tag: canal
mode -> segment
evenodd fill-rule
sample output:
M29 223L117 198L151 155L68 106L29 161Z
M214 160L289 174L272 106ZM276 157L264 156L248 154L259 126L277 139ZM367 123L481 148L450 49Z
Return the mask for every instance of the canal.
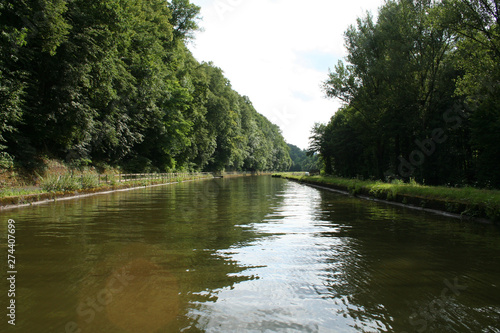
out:
M262 176L208 180L148 188L46 204L1 212L1 261L2 277L7 270L7 221L12 218L16 223L16 326L8 325L6 316L8 281L2 281L2 332L74 332L111 333L132 332L149 333L174 332L500 332L500 231L495 226L481 225L399 207L354 198L280 179Z

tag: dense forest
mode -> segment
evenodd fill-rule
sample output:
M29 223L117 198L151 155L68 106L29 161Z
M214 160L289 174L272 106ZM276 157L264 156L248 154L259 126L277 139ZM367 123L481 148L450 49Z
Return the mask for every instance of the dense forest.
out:
M73 166L112 166L138 172L152 171L287 170L291 164L288 148L278 127L256 112L249 99L235 92L221 70L210 63L198 63L186 47L198 27L199 8L185 0L27 0L0 2L0 162L2 169L14 167L34 168L48 158L62 160Z
M303 150L296 146L288 143L290 150L290 156L292 160L292 165L289 171L318 171L321 167L318 154L309 154L307 150Z
M458 185L470 185L500 188L500 33L499 16L500 6L497 0L399 0L386 2L380 9L376 21L371 15L361 18L345 32L346 58L331 69L323 87L327 97L343 100L343 107L336 112L328 124L317 124L313 130L309 150L320 153L326 172L346 177L358 177L380 179L411 178L427 184Z

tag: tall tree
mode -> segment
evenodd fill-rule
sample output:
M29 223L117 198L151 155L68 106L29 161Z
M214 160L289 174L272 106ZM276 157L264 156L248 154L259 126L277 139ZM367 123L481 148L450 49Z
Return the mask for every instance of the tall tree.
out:
M42 157L62 159L74 166L91 165L105 165L120 166L129 171L213 170L252 168L258 169L287 168L290 159L280 130L255 111L249 100L235 92L221 70L209 63L199 63L186 47L198 25L199 7L186 0L27 0L0 4L0 33L0 167L10 167L14 158L18 165L30 166ZM255 150L259 162L250 166L246 163Z
M348 52L345 63L340 61L324 84L324 91L328 97L341 99L347 107L339 111L321 135L322 139L324 160L334 157L334 169L343 174L382 178L388 174L398 174L407 177L412 176L431 183L439 183L451 178L448 170L438 171L440 165L463 165L453 177L460 178L466 177L472 153L468 151L457 157L450 152L463 148L463 140L444 140L438 143L433 141L436 128L446 128L445 120L453 116L447 111L453 111L455 106L461 107L463 98L454 95L455 83L458 73L454 67L454 54L456 42L447 26L434 23L440 20L436 4L429 0L400 0L387 2L379 11L379 15L376 24L370 15L363 19L358 19L357 25L349 28L346 33L346 45ZM446 129L450 131L457 130L454 135L464 137L468 135L468 124L458 129ZM411 172L401 174L401 166L408 164L411 159ZM422 142L432 144L432 148L420 150Z
M500 148L496 143L500 141L500 110L498 106L500 102L500 5L497 0L446 0L440 9L441 19L440 23L449 28L457 39L456 62L456 67L463 73L457 80L456 94L467 99L467 107L470 113L471 139L473 154L477 157L475 161L475 172L477 181L483 185L489 185L500 186L500 173L496 171L500 160Z

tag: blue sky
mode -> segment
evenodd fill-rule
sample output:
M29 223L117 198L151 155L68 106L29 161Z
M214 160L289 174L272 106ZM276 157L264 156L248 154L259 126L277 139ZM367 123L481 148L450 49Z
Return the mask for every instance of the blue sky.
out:
M222 69L236 91L249 97L258 111L280 127L287 142L298 146L303 149L307 148L311 129L315 122L327 122L340 106L338 101L325 99L320 87L322 82L327 78L328 68L333 68L337 61L345 56L343 35L348 26L355 23L357 17L365 16L367 10L376 16L377 8L383 4L383 0L353 0L347 1L323 0L190 0L202 8L200 25L204 31L197 32L190 48L198 61L211 61Z

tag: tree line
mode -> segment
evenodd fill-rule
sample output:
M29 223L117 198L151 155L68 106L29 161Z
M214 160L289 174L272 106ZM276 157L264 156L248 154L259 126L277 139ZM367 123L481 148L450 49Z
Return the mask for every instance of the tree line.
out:
M343 176L383 179L399 178L416 180L428 184L470 185L500 187L500 47L499 4L497 0L388 0L379 10L376 20L369 14L361 18L345 32L346 58L332 69L323 85L326 97L340 99L344 103L327 124L316 124L311 135L310 151L320 153L325 171Z
M17 166L33 169L46 158L61 159L74 166L118 166L130 171L153 171L287 170L291 164L288 148L278 127L257 112L248 98L235 92L221 70L210 63L198 63L186 46L196 30L200 8L186 0L27 0L0 2L0 161L2 169Z
M319 155L317 154L312 155L308 154L308 150L304 150L292 144L288 144L290 151L290 156L292 160L292 165L288 171L295 172L303 171L314 172L319 172L321 167L319 159Z

